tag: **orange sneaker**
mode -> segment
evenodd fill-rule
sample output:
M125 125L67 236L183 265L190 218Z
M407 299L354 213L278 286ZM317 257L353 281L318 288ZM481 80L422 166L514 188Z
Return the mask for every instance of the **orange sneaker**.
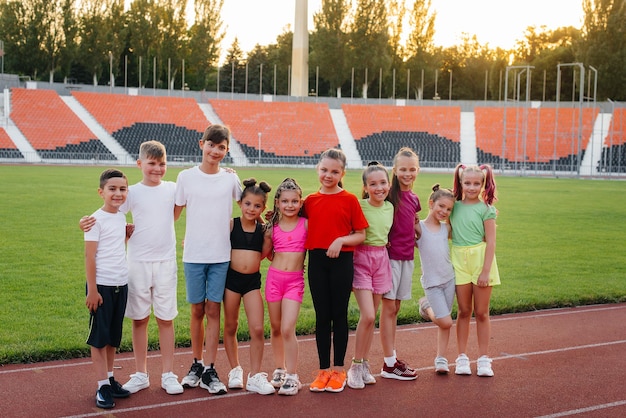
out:
M325 370L320 370L315 380L311 383L310 387L310 391L315 392L322 392L327 390L327 385L331 377L331 373Z
M330 375L330 378L326 386L325 390L329 392L342 392L346 384L346 373L344 369L340 372L333 370Z

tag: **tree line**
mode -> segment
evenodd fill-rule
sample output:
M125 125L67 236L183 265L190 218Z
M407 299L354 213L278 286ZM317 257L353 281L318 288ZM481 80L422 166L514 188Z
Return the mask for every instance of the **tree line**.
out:
M529 26L513 49L494 48L479 42L475 35L464 34L458 45L443 47L434 44L436 14L428 0L325 0L315 13L309 39L309 84L312 94L323 96L386 98L474 100L557 100L577 100L582 95L585 100L626 100L626 0L582 0L584 17L581 28L567 27L553 28ZM125 8L125 0L0 0L0 40L4 42L3 71L39 80L107 85L113 77L115 85L217 91L242 93L288 94L293 34L288 27L270 45L256 45L251 51L242 51L236 38L226 49L226 60L219 64L225 32L221 12L225 0L134 0ZM585 71L584 85L580 85L580 71Z

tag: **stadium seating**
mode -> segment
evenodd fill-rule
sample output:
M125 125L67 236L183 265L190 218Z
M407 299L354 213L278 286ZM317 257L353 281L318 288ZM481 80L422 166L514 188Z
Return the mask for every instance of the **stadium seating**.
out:
M420 158L420 164L425 167L453 167L460 159L460 108L455 106L401 106L379 105L352 105L344 104L342 108L362 159L365 161L376 160L386 165L392 165L392 159L401 147L407 146L416 151Z
M261 133L261 158L263 163L274 163L279 161L289 164L315 164L323 151L329 148L338 146L339 141L326 104L291 102L236 101L216 99L210 99L210 103L223 122L230 127L233 135L240 145L247 158L252 161L258 160L259 154L259 133Z
M607 135L604 140L600 162L598 170L604 172L622 173L626 172L626 109L622 108L614 109L610 126Z
M538 169L576 170L578 163L578 146L579 134L581 143L580 148L582 158L592 133L594 122L599 109L587 108L582 110L582 128L579 132L580 109L574 108L538 108L506 107L506 144L504 140L504 108L484 107L475 107L476 142L478 161L482 163L489 163L497 167L502 163L509 167L520 167Z
M198 161L201 155L198 145L204 131L210 124L194 99L188 98L157 97L153 96L133 96L117 94L81 92L71 93L103 127L108 133L112 135L127 152L136 159L140 144L147 140L158 140L164 144L168 152L169 161Z
M80 119L53 90L13 88L12 93L12 109L11 118L22 133L42 158L59 159L64 159L71 155L75 158L89 159L111 160L115 158L100 141L94 138L93 134Z
M17 148L6 132L4 128L0 127L0 158L8 158L13 159L20 158L24 158L21 152Z

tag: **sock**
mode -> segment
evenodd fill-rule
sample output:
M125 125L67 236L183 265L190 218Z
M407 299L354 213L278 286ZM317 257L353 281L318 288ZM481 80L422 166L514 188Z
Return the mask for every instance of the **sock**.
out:
M396 360L397 358L397 354L395 348L393 351L393 356Z
M384 357L384 361L386 366L388 367L392 367L395 365L396 361L395 350L394 351L394 355L390 357Z
M110 381L108 379L106 380L102 380L98 381L98 388L99 390L102 386L106 385L110 385Z
M107 374L108 378L112 378L113 376L114 375L112 371L111 371L107 372Z

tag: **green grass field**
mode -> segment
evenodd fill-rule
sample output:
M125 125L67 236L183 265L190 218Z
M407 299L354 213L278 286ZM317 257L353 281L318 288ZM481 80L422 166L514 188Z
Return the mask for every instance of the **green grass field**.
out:
M97 193L99 173L106 167L0 166L0 238L0 364L28 362L85 356L89 351L85 341L88 329L88 316L84 303L85 282L82 232L77 227L79 218L96 210L103 203ZM626 301L626 184L622 181L599 181L568 179L501 177L496 177L498 184L497 259L503 284L493 290L492 314L597 303ZM293 169L237 168L240 179L254 177L276 186L285 176L297 179L307 195L318 187L313 169ZM189 346L189 306L185 300L184 280L179 246L179 276L178 297L179 315L175 321L177 343L181 346ZM418 178L415 190L422 200L422 219L427 215L427 199L433 183L451 186L452 174L421 173ZM419 260L414 275L413 300L402 305L400 321L405 324L419 321L416 299L423 294L419 281ZM314 331L314 313L307 289L298 325L298 333L306 334ZM350 170L345 179L345 188L360 195L360 172ZM123 167L131 184L140 180L140 170L134 167ZM131 350L130 321L126 321L122 350ZM354 328L358 319L357 304L351 299L350 322ZM151 320L150 342L152 349L158 346L156 328ZM178 242L183 239L184 216L176 225ZM240 338L247 338L245 315L241 314ZM179 168L170 168L165 180L175 181ZM266 331L269 336L269 322L266 314ZM262 273L268 268L264 261Z

